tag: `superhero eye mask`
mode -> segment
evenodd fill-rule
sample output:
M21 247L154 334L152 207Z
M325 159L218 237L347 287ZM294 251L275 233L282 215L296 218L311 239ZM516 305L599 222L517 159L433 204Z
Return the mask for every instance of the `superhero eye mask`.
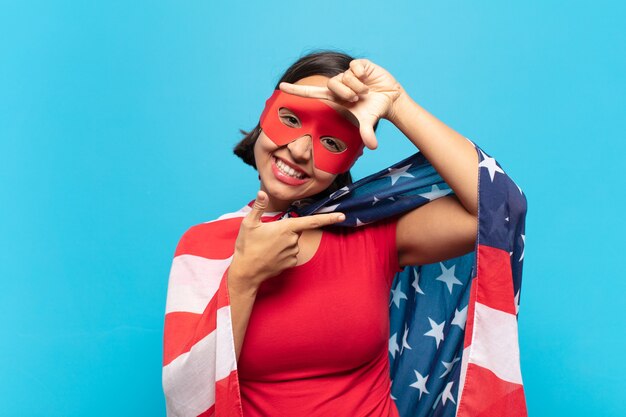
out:
M289 94L277 89L267 101L260 119L261 127L270 140L279 146L285 145L305 135L310 135L312 139L314 166L320 170L334 174L338 174L348 171L355 161L363 152L364 145L358 128L347 120L336 110L322 100ZM279 108L286 108L295 114L300 121L300 127L289 126L284 123L279 115ZM325 147L322 140L325 136L339 139L345 143L347 148L340 152L333 152Z

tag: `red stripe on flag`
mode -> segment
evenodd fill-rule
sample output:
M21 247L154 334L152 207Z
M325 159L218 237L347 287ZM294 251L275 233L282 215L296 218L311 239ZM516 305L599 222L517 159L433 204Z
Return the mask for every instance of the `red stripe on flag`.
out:
M457 417L500 417L527 416L527 412L525 398L523 389L523 385L507 382L500 379L493 373L487 369L471 363L468 365L464 387L457 413Z
M475 282L477 286L477 297L476 301L489 307L515 315L516 314L515 307L510 256L508 252L497 248L482 245L478 245L478 263L477 276Z
M233 218L204 223L193 226L186 231L181 238L175 252L175 256L186 254L204 257L210 259L225 259L233 255L234 249L234 244L237 237L242 217Z
M220 417L242 417L243 415L239 384L237 370L233 370L229 375L229 376L216 382L216 402L215 406L217 411L216 415Z
M205 315L183 312L173 312L166 315L164 328L163 357L163 366L166 366L179 356L187 352L199 341L215 330L216 324L216 309L209 315Z
M217 293L212 298L202 314L186 312L173 312L166 314L164 326L163 355L163 366L167 365L180 355L187 352L198 342L215 330L217 321L216 316L217 310L225 306L228 302L226 282L227 269L223 276ZM219 297L220 293L225 294L227 297Z
M197 416L198 417L214 417L215 415L215 405L212 405L211 407L202 413Z

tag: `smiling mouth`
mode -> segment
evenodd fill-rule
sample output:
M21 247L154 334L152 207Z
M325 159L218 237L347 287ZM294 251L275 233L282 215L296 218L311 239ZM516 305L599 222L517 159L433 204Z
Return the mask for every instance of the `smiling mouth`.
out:
M308 178L308 175L300 171L295 170L280 159L274 156L273 156L275 164L282 173L290 177L302 180Z

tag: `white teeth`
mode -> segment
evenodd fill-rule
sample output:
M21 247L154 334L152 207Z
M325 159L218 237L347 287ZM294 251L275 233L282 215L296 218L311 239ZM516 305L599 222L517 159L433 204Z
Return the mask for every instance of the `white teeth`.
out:
M290 167L280 160L276 158L275 161L278 168L285 174L295 178L302 179L304 178L304 175L296 171L292 168Z

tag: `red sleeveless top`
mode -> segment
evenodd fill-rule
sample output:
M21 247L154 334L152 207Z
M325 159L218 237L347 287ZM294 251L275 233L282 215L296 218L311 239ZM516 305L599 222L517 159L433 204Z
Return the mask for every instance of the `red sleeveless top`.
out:
M397 417L398 412L390 394L390 384L388 355L389 323L388 307L391 282L395 273L399 271L396 243L397 216L383 221L355 228L325 228L317 251L308 262L285 270L279 275L264 282L258 292L246 332L238 364L244 417L276 416Z

